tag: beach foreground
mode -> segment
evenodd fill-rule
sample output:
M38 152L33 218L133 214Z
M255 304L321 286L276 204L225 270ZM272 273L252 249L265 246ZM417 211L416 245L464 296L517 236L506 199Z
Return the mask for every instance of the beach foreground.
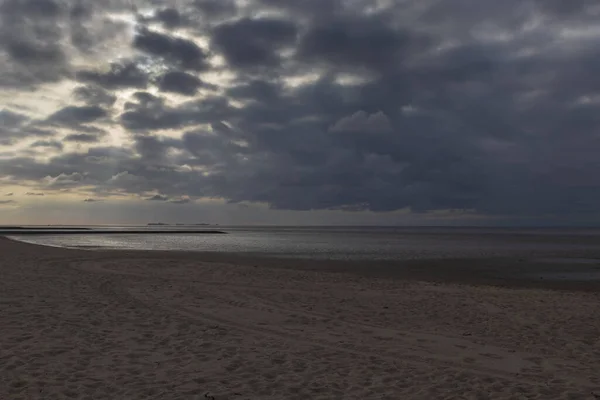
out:
M537 288L509 288L431 283L348 274L202 261L199 255L140 252L100 252L41 247L0 238L0 399L52 399L57 398L114 399L265 399L593 399L600 395L600 295L594 292L554 291Z

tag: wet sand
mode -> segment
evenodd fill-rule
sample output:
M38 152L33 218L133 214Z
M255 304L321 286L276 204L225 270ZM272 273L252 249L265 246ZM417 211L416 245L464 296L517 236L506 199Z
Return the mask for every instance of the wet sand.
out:
M535 279L517 279L506 271L527 269L520 260L446 260L409 262L404 269L391 269L382 263L377 265L283 261L229 255L164 252L128 252L71 250L37 246L0 238L0 399L205 399L326 399L594 399L593 393L600 395L600 293L595 282L564 282Z

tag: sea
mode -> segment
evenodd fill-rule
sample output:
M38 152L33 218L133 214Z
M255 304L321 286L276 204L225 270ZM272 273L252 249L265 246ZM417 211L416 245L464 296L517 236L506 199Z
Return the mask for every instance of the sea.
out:
M129 250L159 250L238 253L289 258L332 260L401 260L439 258L523 257L550 260L570 260L574 263L600 265L600 228L491 228L469 227L423 227L307 226L196 226L192 228L218 229L228 234L211 235L190 233L156 233L151 235L127 234L57 234L29 235L9 234L14 239L41 245L94 250L110 249ZM178 226L144 227L129 227L100 227L122 230L141 229L154 230L185 229ZM98 227L87 227L91 229L101 229Z

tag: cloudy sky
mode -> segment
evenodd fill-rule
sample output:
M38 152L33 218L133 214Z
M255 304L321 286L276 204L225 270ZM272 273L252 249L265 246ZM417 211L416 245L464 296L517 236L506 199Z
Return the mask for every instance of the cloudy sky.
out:
M593 0L149 0L0 0L0 223L128 223L165 222L355 224L600 223L600 2Z

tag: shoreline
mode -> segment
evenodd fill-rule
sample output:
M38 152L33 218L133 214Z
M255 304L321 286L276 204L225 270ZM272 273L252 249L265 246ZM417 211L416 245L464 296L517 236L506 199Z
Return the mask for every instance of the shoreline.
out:
M514 257L448 258L429 258L405 260L329 260L280 257L264 253L244 253L168 250L142 250L91 248L71 248L31 243L0 235L0 241L5 240L36 247L57 249L61 251L72 252L95 253L99 259L109 259L117 257L132 259L175 259L184 261L195 260L205 262L278 269L332 273L351 274L370 278L413 281L440 284L452 284L520 289L534 289L600 293L600 279L565 280L544 278L544 274L566 272L564 268L568 263L568 258L564 258L562 264L551 261L540 262ZM578 273L590 271L590 267L583 264L571 265L570 273ZM600 272L600 268L593 269Z
M275 259L254 264L220 255L169 252L91 251L46 247L0 238L0 369L0 398L21 399L68 398L189 399L213 396L217 400L241 399L264 400L289 399L393 399L480 398L499 399L540 398L548 399L587 398L600 391L600 342L596 334L600 321L600 293L416 281L412 279L391 279L374 271L342 271L330 264L330 272L315 264L299 268Z

